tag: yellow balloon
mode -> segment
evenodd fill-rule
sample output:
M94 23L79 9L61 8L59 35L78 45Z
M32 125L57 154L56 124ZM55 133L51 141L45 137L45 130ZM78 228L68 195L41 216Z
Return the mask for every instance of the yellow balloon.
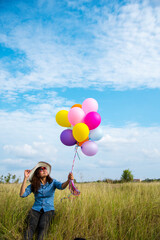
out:
M89 129L87 125L83 123L80 123L76 124L73 128L73 132L72 130L73 136L78 142L81 142L85 140L89 135Z
M63 110L59 111L56 115L56 121L60 126L65 127L71 127L71 125L68 119L68 111L66 110Z

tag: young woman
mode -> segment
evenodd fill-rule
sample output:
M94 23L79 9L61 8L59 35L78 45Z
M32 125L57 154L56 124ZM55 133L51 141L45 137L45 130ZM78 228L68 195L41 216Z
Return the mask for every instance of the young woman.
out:
M33 192L35 199L34 205L32 207L28 215L27 228L24 234L24 239L27 240L31 240L33 237L36 228L38 228L38 240L43 240L43 239L47 232L50 224L54 216L54 193L56 189L58 189L62 190L66 188L69 183L69 181L74 179L72 174L71 173L68 175L68 179L66 182L62 183L50 177L51 168L50 164L49 164L45 162L40 162L31 170L25 170L24 173L24 178L20 191L20 197L24 198L25 197L26 197ZM28 177L31 184L26 187L26 184Z

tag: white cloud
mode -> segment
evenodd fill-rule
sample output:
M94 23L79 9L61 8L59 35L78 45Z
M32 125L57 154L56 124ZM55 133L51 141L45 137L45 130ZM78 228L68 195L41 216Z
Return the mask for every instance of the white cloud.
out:
M23 160L25 159L17 158L19 159L9 158L5 158L7 159L2 159L1 161L2 165L5 165L3 166L8 165L13 167L14 165L15 167L15 169L13 168L13 172L14 170L16 171L17 170L17 166L19 166L23 167L27 165L29 163Z
M74 154L74 147L69 147L65 146L61 143L59 138L60 134L64 129L56 124L52 114L47 107L46 111L38 111L39 107L37 104L37 112L36 109L31 113L15 111L16 112L7 112L1 111L0 118L0 128L1 136L0 145L1 167L0 174L7 175L8 172L21 172L21 177L23 177L24 169L32 169L38 161L48 161L53 167L53 175L64 181L69 171L71 171ZM79 148L80 161L77 157L76 159L74 169L75 178L80 180L83 174L83 180L92 180L108 178L119 178L124 169L129 168L134 171L135 177L154 177L158 175L160 147L160 127L141 127L135 124L131 124L120 128L116 128L109 126L103 126L104 138L97 142L99 149L98 153L92 157L85 156ZM149 172L149 166L155 170L153 172Z
M19 90L24 91L31 89L42 89L46 87L86 87L93 86L100 89L104 86L112 86L117 89L144 88L142 87L155 88L160 88L160 73L159 69L160 61L160 48L159 44L160 38L160 13L158 5L151 6L150 2L144 1L140 3L137 1L120 6L115 3L115 11L111 12L108 7L104 6L99 7L93 6L89 8L81 3L83 7L82 12L85 20L85 24L73 13L69 15L71 17L65 22L56 18L56 28L52 20L45 25L41 22L34 19L28 22L18 22L18 17L12 14L11 18L16 17L13 23L9 22L10 27L6 34L5 31L1 34L1 42L7 47L11 48L15 51L20 51L26 55L22 58L17 59L18 64L21 60L21 64L30 69L25 73L19 69L13 74L8 64L8 60L2 59L1 90L11 91L11 92ZM62 31L60 35L57 29L58 26L62 26L68 30L68 33ZM71 37L72 30L77 32L82 31L80 36ZM38 7L42 8L44 2ZM13 25L18 23L16 29ZM55 18L50 14L51 19ZM27 100L31 100L30 96ZM73 2L68 3L73 5Z
M3 150L12 155L12 154L20 157L32 157L38 152L34 149L33 148L33 147L27 144L22 145L24 146L17 146L9 145L5 145L3 148Z
M148 159L152 159L157 162L158 160L159 162L160 156L160 147L159 149L155 148L149 148L151 149L145 148L143 149L142 150L142 151L146 157Z
M53 155L55 155L57 151L57 149L47 143L43 142L33 142L33 144L32 145L26 144L22 145L22 146L6 145L3 146L3 150L14 157L29 158L42 158L53 159Z
M127 143L136 142L136 138L132 137L131 139L130 136L129 136L125 138L121 137L114 137L108 134L106 134L101 141L102 144L106 144L107 145L109 143Z
M99 142L101 154L100 157L102 161L101 163L104 167L110 164L112 166L120 168L121 167L137 167L144 166L144 173L146 166L150 165L159 164L160 144L159 138L160 134L160 127L143 127L131 125L126 126L121 128L117 128L105 127L104 129L105 135L103 139ZM103 156L102 152L105 153Z

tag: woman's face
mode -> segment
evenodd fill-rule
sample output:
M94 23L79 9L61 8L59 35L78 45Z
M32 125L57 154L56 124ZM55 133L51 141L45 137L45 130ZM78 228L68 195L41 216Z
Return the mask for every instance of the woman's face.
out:
M46 177L48 176L48 172L46 167L40 167L39 171L39 175L41 178Z

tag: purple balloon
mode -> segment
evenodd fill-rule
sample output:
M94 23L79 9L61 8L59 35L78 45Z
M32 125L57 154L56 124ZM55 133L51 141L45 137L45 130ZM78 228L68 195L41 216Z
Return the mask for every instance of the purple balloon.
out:
M96 128L100 125L101 121L101 117L99 113L95 112L89 112L86 116L84 120L85 124L89 127L90 130L92 130Z
M98 147L96 143L92 141L87 141L82 144L81 149L84 154L88 156L92 156L96 154L98 150Z
M72 131L71 129L67 129L63 131L60 136L60 139L63 144L67 146L71 146L75 145L77 141L75 140L73 136Z

